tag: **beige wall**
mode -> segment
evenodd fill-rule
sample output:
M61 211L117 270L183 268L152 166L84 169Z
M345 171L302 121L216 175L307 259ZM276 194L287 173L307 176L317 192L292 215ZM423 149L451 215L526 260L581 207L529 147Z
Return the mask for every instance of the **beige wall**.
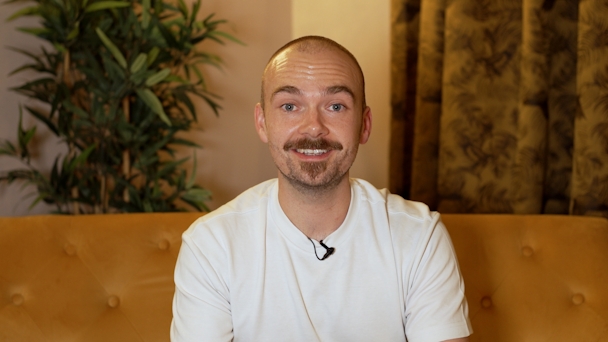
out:
M293 37L309 34L320 34L338 40L356 55L366 74L368 101L373 110L374 120L372 139L362 149L352 172L353 176L367 179L379 187L387 187L389 92L388 1L379 4L373 0L355 1L337 0L327 4L322 1L286 0L205 0L200 15L215 12L218 18L226 18L230 23L223 28L245 42L248 46L207 44L202 48L218 53L224 58L226 66L223 71L207 70L209 88L223 96L221 116L217 118L201 103L199 107L200 127L189 136L204 147L197 151L198 166L197 181L215 193L210 208L215 208L231 199L246 189L262 181L276 176L276 170L265 145L260 142L253 128L253 108L259 97L259 83L263 67L272 52ZM25 22L5 23L4 19L18 7L4 5L0 15L0 139L7 138L15 142L18 117L18 104L24 101L6 89L25 80L27 75L7 77L8 72L25 62L19 55L3 48L8 44L33 50L40 44L37 40L15 32L15 25L24 26ZM29 201L20 199L33 189L21 191L19 186L0 186L0 216L35 214L49 212L43 204L28 212ZM41 166L49 170L58 145L46 132L40 140ZM13 168L19 165L4 157L0 157L0 171ZM26 125L35 121L27 117ZM186 155L191 155L193 151L182 151Z

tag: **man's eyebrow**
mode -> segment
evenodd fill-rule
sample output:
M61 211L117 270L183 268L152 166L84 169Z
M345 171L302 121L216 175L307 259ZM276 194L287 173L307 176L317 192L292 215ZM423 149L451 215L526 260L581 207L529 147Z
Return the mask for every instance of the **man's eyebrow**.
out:
M287 93L295 95L300 95L301 93L301 91L297 88L296 87L287 85L288 86L282 86L276 89L271 95L270 101L271 100L278 94L281 93Z
M346 93L353 99L355 98L354 93L349 87L341 85L335 85L337 86L332 86L327 88L324 93L326 94L324 95L331 95L341 93L343 92Z

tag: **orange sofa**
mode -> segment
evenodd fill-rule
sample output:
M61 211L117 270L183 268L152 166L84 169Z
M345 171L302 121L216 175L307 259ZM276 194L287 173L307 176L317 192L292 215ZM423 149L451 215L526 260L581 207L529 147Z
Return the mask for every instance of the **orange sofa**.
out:
M201 214L197 213L165 213L76 216L40 216L0 218L0 341L168 341L173 290L173 270L181 240L181 233ZM493 215L442 215L452 237L464 277L474 332L471 342L608 341L608 219L587 217Z

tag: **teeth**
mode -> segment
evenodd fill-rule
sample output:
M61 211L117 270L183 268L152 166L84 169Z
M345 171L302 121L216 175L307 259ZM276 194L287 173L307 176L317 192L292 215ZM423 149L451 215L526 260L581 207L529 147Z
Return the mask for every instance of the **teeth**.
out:
M297 149L297 152L300 153L307 155L319 155L323 154L327 152L327 150L319 149Z

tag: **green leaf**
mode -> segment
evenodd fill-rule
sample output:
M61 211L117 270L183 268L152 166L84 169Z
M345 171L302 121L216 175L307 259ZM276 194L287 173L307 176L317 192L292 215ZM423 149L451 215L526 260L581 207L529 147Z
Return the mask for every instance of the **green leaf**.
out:
M67 100L62 101L62 103L63 107L73 113L82 118L88 118L89 114L81 108L76 106L70 101L66 99Z
M180 30L186 30L186 18L180 16L163 22L164 26L168 27L172 27L174 25L178 26Z
M192 8L191 18L190 19L191 23L194 23L196 19L196 15L198 14L201 4L201 0L196 0Z
M9 141L5 141L1 146L0 144L0 155L4 155L17 156L17 150L15 146Z
M213 54L198 52L196 52L193 56L193 62L197 64L201 64L202 63L206 64L210 64L220 69L223 62L222 59L218 56Z
M27 146L34 135L36 131L36 126L35 126L28 130L23 130L22 119L22 107L19 107L19 112L18 135L18 143L20 151L20 157L29 160L29 151Z
M55 48L56 49L60 52L65 53L67 52L67 50L64 46L60 44L55 42L54 44L53 42L53 45ZM77 32L78 34L78 31Z
M186 5L184 1L182 0L178 0L178 7L184 18L188 18L188 10Z
M191 114L194 120L197 121L195 108L194 105L191 100L185 92L181 91L174 91L173 93L176 99L181 102L187 107Z
M87 160L89 156L96 147L96 145L92 145L88 147L83 151L75 158L71 161L68 167L68 170L74 170L74 168L81 165Z
M162 148L167 144L170 139L169 135L165 136L160 140L149 146L147 146L141 155L141 159L146 159L151 157L154 155Z
M126 69L127 67L127 63L125 58L123 54L119 50L99 27L95 28L97 34L102 41L103 43L117 61L120 66Z
M190 84L190 82L176 75L170 75L165 78L165 81L172 82L176 82L181 83L185 85Z
M37 196L35 200L32 202L28 208L28 210L30 210L36 206L43 198L43 197L44 196L40 195L38 196Z
M147 56L147 65L148 67L152 65L152 64L156 59L160 52L160 50L159 48L155 46L150 51Z
M144 63L146 63L148 57L147 54L143 53L140 53L133 63L130 68L130 72L133 73L135 73L139 71L144 65Z
M194 91L193 93L203 99L211 108L216 116L219 116L219 111L222 107L215 102L208 94L209 93L205 94L197 91Z
M48 116L41 112L31 107L27 106L25 106L29 113L39 120L43 122L55 135L59 135L58 129Z
M26 64L10 72L9 75L10 76L14 75L18 73L26 70L31 69L42 72L45 70L41 70L41 65L37 64Z
M142 28L146 29L149 27L150 19L150 0L143 0L142 3L143 8L142 11Z
M131 2L117 1L99 1L101 2L97 2L93 3L86 7L85 12L88 13L100 10L109 9L122 8L131 6Z
M30 34L37 36L41 36L45 34L49 34L52 32L51 30L47 28L42 28L35 27L31 28L17 28L18 31Z
M187 146L199 148L202 146L189 140L183 139L173 139L171 142L171 144Z
M111 57L106 54L102 54L102 60L104 68L108 75L104 75L104 80L109 81L108 86L115 84L124 84L126 77L126 70L124 69L116 62ZM104 91L112 91L112 89L108 89ZM103 80L97 80L101 82Z
M77 22L75 26L72 30L68 35L66 39L67 40L69 41L77 37L79 33L79 22ZM65 52L64 50L63 52Z
M145 212L153 212L153 209L148 198L145 198L143 202L143 207Z
M137 89L136 92L142 101L151 108L153 112L157 114L161 119L164 122L169 126L171 126L171 123L163 108L161 103L157 96L149 89Z
M243 46L246 46L246 44L235 37L225 32L216 30L214 31L208 32L209 36L218 37L224 38L228 40L236 43Z
M205 88L204 78L200 70L196 64L193 64L192 67L201 85Z
M161 178L167 174L172 173L178 166L182 164L190 158L183 158L179 160L166 163L157 173L157 177Z
M14 47L8 46L7 49L23 54L33 59L40 64L42 64L42 60L36 55L30 52L29 51Z
M197 160L195 151L193 151L193 165L190 178L187 183L186 186L187 189L189 189L193 187L194 186L197 172Z
M19 10L10 16L6 19L6 22L9 22L23 16L40 15L40 10L39 6L31 6Z
M215 13L212 13L208 15L202 22L205 26L207 26L207 22L213 17L215 16Z
M180 47L178 43L172 33L164 24L159 22L160 23L156 26L164 39L167 45L171 48L180 49Z
M150 87L164 80L171 72L170 68L166 68L162 70L151 76L146 80L145 84Z
M187 203L191 205L199 210L208 210L203 201L207 201L211 199L211 192L205 189L204 189L194 187L187 190L180 198Z

